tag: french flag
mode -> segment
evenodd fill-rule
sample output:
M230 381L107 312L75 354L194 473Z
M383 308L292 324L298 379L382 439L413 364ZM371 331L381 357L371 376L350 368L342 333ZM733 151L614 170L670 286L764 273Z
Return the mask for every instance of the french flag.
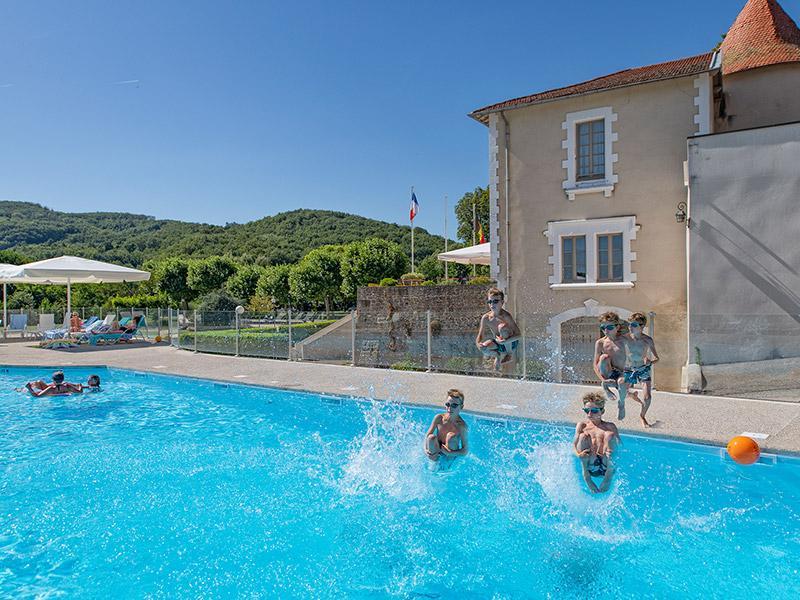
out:
M414 217L418 214L419 210L419 204L416 197L414 192L412 191L410 210L410 220L413 224Z

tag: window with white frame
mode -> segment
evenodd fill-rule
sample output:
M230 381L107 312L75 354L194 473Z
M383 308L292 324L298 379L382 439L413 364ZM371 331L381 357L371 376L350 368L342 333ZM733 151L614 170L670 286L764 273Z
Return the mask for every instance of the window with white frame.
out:
M549 222L545 234L551 247L549 262L553 267L552 273L549 278L550 287L554 289L565 289L595 287L627 288L633 286L637 276L632 267L637 255L631 250L631 242L636 239L636 233L639 229L634 216L617 217Z
M606 197L610 196L618 179L613 167L618 158L613 152L613 144L618 140L618 136L612 129L618 117L609 106L566 114L562 127L566 132L566 138L561 145L567 152L566 160L562 160L562 166L566 171L566 178L563 182L563 187L569 199L573 200L579 194L603 192Z
M561 238L562 268L562 281L569 283L578 283L586 281L586 235L582 236L566 236Z

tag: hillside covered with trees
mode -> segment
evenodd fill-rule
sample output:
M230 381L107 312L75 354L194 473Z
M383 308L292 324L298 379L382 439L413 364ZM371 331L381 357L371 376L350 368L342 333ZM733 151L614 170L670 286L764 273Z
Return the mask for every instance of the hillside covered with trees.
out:
M265 266L297 262L312 249L329 244L344 244L369 238L380 238L398 244L410 254L411 228L341 212L301 209L283 213L243 224L212 225L170 220L160 220L149 216L118 212L70 213L55 211L32 203L0 201L0 250L11 249L33 260L68 254L137 267L149 260L170 257L197 259L225 254L239 262ZM417 227L415 234L416 255L419 259L443 251L444 239Z

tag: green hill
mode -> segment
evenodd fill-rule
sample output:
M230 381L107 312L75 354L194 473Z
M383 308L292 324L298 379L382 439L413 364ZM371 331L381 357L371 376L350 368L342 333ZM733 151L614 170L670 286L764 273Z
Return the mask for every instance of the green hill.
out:
M65 254L75 255L137 267L146 260L168 257L200 258L228 254L238 260L265 265L295 262L311 249L327 244L341 244L372 237L378 237L396 242L410 251L411 228L340 212L300 209L246 223L222 226L158 219L149 216L126 213L68 213L51 210L34 203L0 201L0 250L14 250L34 260ZM416 255L418 260L443 249L443 237L428 234L424 229L415 228Z

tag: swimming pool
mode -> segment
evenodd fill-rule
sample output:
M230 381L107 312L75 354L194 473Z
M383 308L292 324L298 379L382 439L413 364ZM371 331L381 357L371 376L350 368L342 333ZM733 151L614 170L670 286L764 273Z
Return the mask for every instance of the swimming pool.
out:
M570 428L467 416L473 454L447 470L434 470L421 451L421 438L435 411L396 405L115 370L64 369L69 380L84 380L93 371L103 377L103 393L75 397L36 399L9 390L28 380L48 375L43 369L4 368L0 370L0 465L0 596L136 597L261 596L273 597L436 598L702 597L787 596L794 591L800 567L800 460L784 458L745 468L721 458L718 449L627 436L620 451L618 477L609 495L591 496L583 487L576 459L570 454Z

